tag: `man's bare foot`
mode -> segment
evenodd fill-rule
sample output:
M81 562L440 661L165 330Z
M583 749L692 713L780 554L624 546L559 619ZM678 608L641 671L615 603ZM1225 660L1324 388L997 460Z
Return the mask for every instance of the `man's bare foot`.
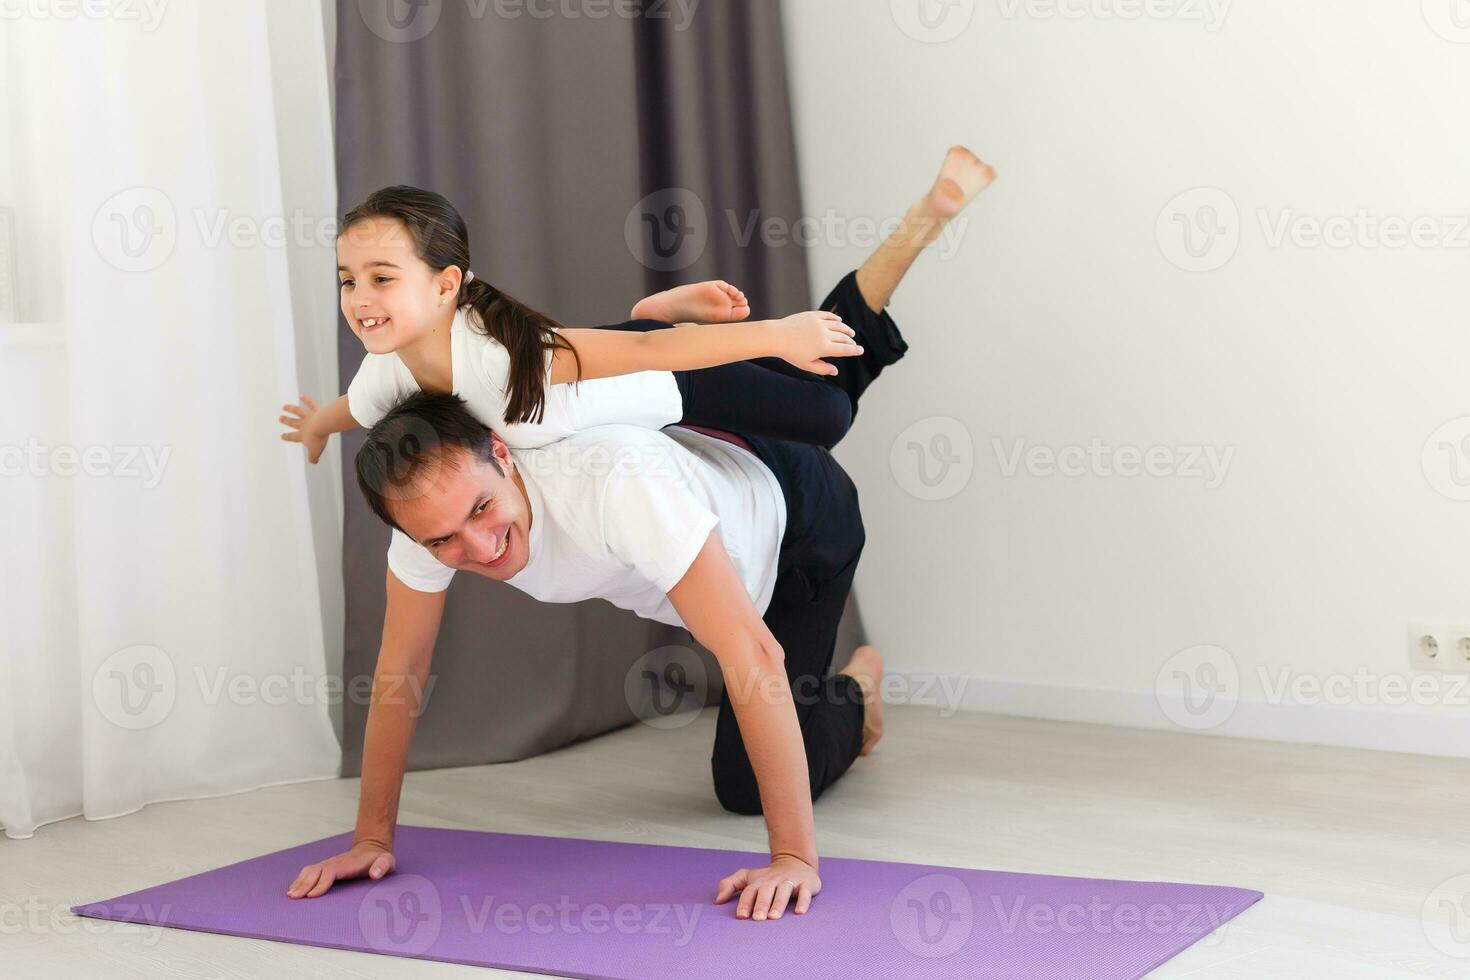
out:
M855 650L849 663L839 672L854 677L862 690L865 703L864 710L863 733L860 755L868 755L882 737L884 732L883 705L879 692L879 687L883 674L883 661L877 649L870 645L862 645Z
M975 197L995 180L995 171L964 146L951 146L932 187L908 209L899 225L856 271L856 283L866 305L874 312L881 312L889 303L895 290L918 255L941 235L949 221Z
M750 316L750 307L744 293L721 279L679 286L647 297L639 302L632 310L632 319L650 318L670 323L692 322L699 323L712 323L738 321Z
M995 180L996 176L994 169L965 147L957 145L949 149L935 182L928 192L910 207L904 218L904 227L915 244L927 245L938 237L946 223Z

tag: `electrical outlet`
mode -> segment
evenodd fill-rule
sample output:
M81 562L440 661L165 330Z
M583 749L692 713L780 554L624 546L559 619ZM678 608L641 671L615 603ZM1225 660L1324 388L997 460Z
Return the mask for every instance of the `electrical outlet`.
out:
M1408 653L1411 667L1417 670L1470 673L1470 626L1461 626L1442 624L1410 624L1408 635Z

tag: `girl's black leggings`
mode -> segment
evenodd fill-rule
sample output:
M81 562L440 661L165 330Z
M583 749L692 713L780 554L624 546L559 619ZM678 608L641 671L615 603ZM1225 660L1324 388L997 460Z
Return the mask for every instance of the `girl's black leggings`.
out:
M855 273L849 272L824 299L820 309L835 312L861 336L880 339L876 349L865 341L865 354L830 361L840 367L838 376L815 375L774 357L762 358L698 370L673 372L683 400L685 423L718 429L744 436L755 436L832 447L848 432L856 412L856 395L876 376L883 366L900 356L906 346L886 313L870 311L856 286ZM671 326L663 321L643 319L607 325L603 328L645 331Z

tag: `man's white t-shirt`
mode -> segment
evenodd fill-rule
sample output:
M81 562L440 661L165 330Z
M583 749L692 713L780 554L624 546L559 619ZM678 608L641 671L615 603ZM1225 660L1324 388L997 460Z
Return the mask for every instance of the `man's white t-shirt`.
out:
M544 602L574 602L599 597L646 618L677 626L684 626L666 594L684 575L715 526L753 603L763 615L771 599L787 514L781 487L768 467L748 451L725 441L677 426L662 431L612 424L584 431L540 449L513 451L531 506L528 562L522 570L505 582ZM397 579L420 592L444 591L456 571L440 563L429 550L395 528L388 555L388 565Z
M450 332L453 391L466 401L470 412L514 449L540 447L592 426L622 423L657 429L683 418L682 399L671 371L648 371L569 384L550 385L551 353L547 351L545 401L541 422L507 423L509 355L503 346L473 327L469 318L479 315L466 305L455 312ZM368 354L347 389L348 408L355 422L370 428L405 397L422 390L397 354Z

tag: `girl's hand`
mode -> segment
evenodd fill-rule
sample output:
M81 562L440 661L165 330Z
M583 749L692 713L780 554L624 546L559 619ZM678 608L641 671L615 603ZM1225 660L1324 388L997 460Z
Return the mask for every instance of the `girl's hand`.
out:
M775 322L777 356L799 368L821 375L837 375L838 369L835 365L822 361L823 357L846 357L859 355L864 351L854 340L855 332L834 313L825 311L809 311L792 315Z
M281 438L286 441L302 443L307 451L309 463L317 463L325 448L328 436L316 433L312 420L318 409L318 405L309 397L303 394L300 396L302 404L290 405L283 405L283 410L291 414L278 417L281 422L295 431L281 434Z
M740 896L736 911L736 919L752 918L758 920L780 918L790 899L795 898L794 912L799 915L807 912L813 896L820 892L822 885L815 869L795 857L781 856L764 868L740 869L720 881L715 904L722 904L738 891Z

